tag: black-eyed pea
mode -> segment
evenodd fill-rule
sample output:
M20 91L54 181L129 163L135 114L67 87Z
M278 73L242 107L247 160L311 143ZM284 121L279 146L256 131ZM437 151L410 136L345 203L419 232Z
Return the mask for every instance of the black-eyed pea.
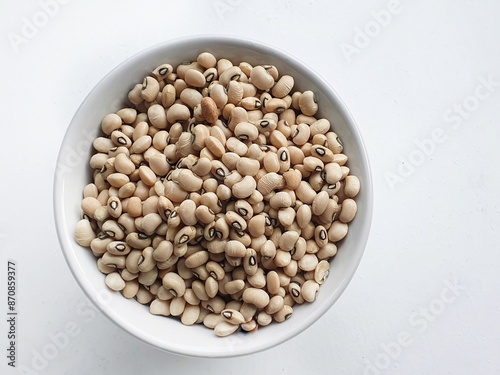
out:
M277 153L279 161L280 167L280 173L282 173L282 174L286 172L290 169L290 156L289 151L287 147L282 147L278 149Z
M221 322L217 323L214 329L216 336L221 337L225 337L230 335L237 331L239 329L239 325L233 324L230 323L224 320Z
M282 250L286 251L290 251L295 247L296 243L300 237L298 233L294 231L285 231L279 238L278 243L278 247Z
M242 86L243 90L243 97L255 97L257 94L257 87L250 83L246 82L240 82Z
M308 156L303 159L303 164L306 170L310 172L319 172L323 171L324 168L324 164L322 160L316 157L312 156Z
M318 107L317 100L315 95L312 91L308 90L302 93L298 99L298 104L301 111L304 115L309 116L313 116L317 113Z
M320 225L318 225L315 229L314 236L314 240L315 240L317 245L321 248L325 246L328 242L328 234L327 230L324 226Z
M252 176L245 176L242 180L232 186L231 191L233 196L238 199L244 199L249 197L257 187L257 184L255 180Z
M277 249L275 257L273 259L274 262L277 267L285 267L290 263L291 259L291 255L289 251L285 251L280 249Z
M326 135L329 131L330 133L331 126L330 121L324 118L322 118L310 124L310 133L311 137L313 137L318 134L321 134Z
M266 171L269 172L275 172L275 173L280 171L280 165L278 155L274 152L266 152L263 161L263 165Z
M226 305L224 299L219 296L215 297L205 301L201 301L201 306L206 309L212 313L219 314L222 312Z
M111 113L103 117L103 118L101 122L101 128L105 135L110 135L113 131L117 130L121 127L123 122L121 117L117 114Z
M236 170L243 176L255 176L258 172L260 168L260 164L258 160L256 160L246 157L243 157L239 158L236 164Z
M239 241L235 240L231 240L226 243L225 248L225 253L229 256L231 257L242 258L246 255L247 251L247 250L244 244L243 244Z
M318 145L313 145L311 148L311 156L313 156L319 159L325 163L329 163L333 161L334 161L335 156L332 151L324 146Z
M91 156L89 163L90 167L95 170L101 170L108 160L110 156L106 153L97 153Z
M226 69L221 73L219 73L219 83L225 87L229 84L230 81L235 80L239 80L242 75L242 73L241 69L237 66L231 66Z
M121 269L125 268L125 266L126 256L122 255L114 255L108 252L105 252L102 256L102 263L107 266L110 267L117 269Z
M252 267L256 270L254 274L248 274L247 279L247 280L251 286L257 288L261 289L265 287L266 283L266 278L264 274L264 270L263 269L258 267L259 266ZM246 270L247 269L244 264L245 271L248 273Z
M111 254L119 256L120 255L126 255L130 253L131 249L131 248L126 242L120 241L113 241L109 243L108 243L106 247L106 250Z
M217 61L217 60L214 55L208 52L203 52L198 55L196 60L198 64L207 69L216 67Z
M198 267L199 267L207 263L209 259L209 255L208 251L198 251L186 257L185 266L192 269Z
M357 206L356 201L350 198L347 198L342 201L340 213L338 217L340 221L344 223L348 223L352 221L354 218L356 214L357 210Z
M145 286L152 286L155 282L157 280L158 272L158 268L155 267L149 271L145 272L140 272L138 278L136 279L140 282L139 283Z
M259 326L264 327L272 323L273 317L273 316L269 314L264 311L260 311L257 317L257 324L258 322Z
M147 305L155 298L153 294L147 289L144 286L140 285L135 297L134 297L136 301L140 303L140 304Z
M125 285L125 281L123 280L118 272L113 272L106 275L105 280L106 285L112 290L115 291L120 291L124 289Z
M298 188L295 191L297 198L306 204L312 204L313 201L317 194L308 182L304 181L301 181Z
M274 85L272 88L271 92L273 96L278 98L282 98L288 95L291 91L294 85L294 79L292 76L288 75L283 75Z
M78 244L85 247L89 247L91 243L96 237L94 230L92 228L90 221L86 219L81 219L77 224L75 230L75 238Z
M162 219L160 215L157 213L147 213L143 218L141 222L141 227L144 233L148 235L150 235L154 234L159 225L162 223Z
M196 323L200 315L200 306L198 305L194 305L187 303L186 304L184 310L182 313L181 318L181 323L188 326L192 325Z
M253 121L253 123L260 133L267 133L275 131L277 127L277 123L278 122L273 119L264 117L264 118Z
M209 313L203 320L203 325L208 328L213 329L217 326L217 324L224 321L224 319L220 313L221 312L217 313Z
M293 277L297 275L298 269L298 264L296 260L292 259L288 265L284 267L283 266L283 270L288 276Z
M296 214L295 210L291 207L287 207L289 208L285 208L279 209L278 214L278 220L281 225L288 229L295 221Z
M232 324L238 325L244 323L246 320L244 316L238 310L230 309L225 309L221 311L221 314L225 321Z
M142 96L142 94L143 84L138 83L130 90L127 96L129 101L136 106L139 106L144 100ZM158 88L159 90L159 86L158 84Z
M217 262L211 260L206 263L206 269L211 277L212 277L218 281L222 280L225 276L225 272L221 265Z
M306 271L311 271L315 269L319 262L317 256L314 254L306 253L302 258L298 260L298 265L301 270Z
M319 291L319 285L316 281L312 280L309 280L305 281L301 288L301 296L305 301L310 303L315 301L317 295Z
M212 166L210 159L204 158L205 157L200 157L192 166L191 168L192 172L196 174L198 176L204 178L202 177L208 176L211 170Z
M342 222L338 220L335 220L332 225L328 231L328 239L332 242L337 242L341 240L346 236L349 229L347 224Z
M224 108L228 103L228 98L227 91L225 87L218 83L211 85L211 87L209 90L209 97L207 98L211 98L216 105L218 109ZM227 115L223 117L227 118ZM202 107L203 105L203 100L202 102ZM230 108L227 109L230 110Z
M327 132L326 135L327 142L327 146L334 154L338 154L342 153L343 149L343 146L341 141L337 134L333 132Z
M250 73L250 77L252 84L260 90L266 91L272 88L275 83L275 80L268 70L267 70L262 66L254 66Z
M344 194L349 198L353 198L359 193L360 187L360 182L357 176L349 175L345 177Z
M242 297L243 301L255 305L259 309L263 309L269 304L270 298L266 291L262 289L254 288L246 288L243 292Z
M173 316L181 316L184 311L186 306L186 302L184 298L180 297L175 297L169 301L170 303L170 314Z
M213 68L209 68L203 72L205 79L207 85L211 85L210 84L218 79L218 74L217 69ZM208 89L206 88L203 90L207 90L207 94L203 96L207 96L208 94Z
M272 99L266 101L265 104L264 108L266 112L279 114L283 112L288 108L287 103L285 100L277 98L270 98Z
M140 95L147 102L152 102L156 100L157 96L160 91L160 87L159 83L154 77L148 76L144 78Z
M234 105L238 105L243 98L244 91L241 83L237 81L233 80L232 80L228 83L227 88L227 90L228 102L234 104ZM252 108L247 108L244 106L247 110Z
M122 294L125 298L130 299L135 297L139 288L139 283L135 280L127 280L129 281L125 281L125 286L121 291Z
M317 216L321 215L326 209L330 198L327 192L325 191L320 191L316 196L313 201L311 206L312 214L313 214ZM304 224L303 220L301 224Z
M297 241L294 248L290 251L293 260L299 260L306 254L307 244L306 240L305 238L301 236Z
M288 319L292 316L293 312L293 310L292 306L285 304L284 304L283 308L274 314L273 313L272 317L276 322L281 323Z
M206 79L202 72L196 69L187 69L185 73L184 78L185 82L190 86L200 88L204 87L206 84Z
M167 272L162 279L162 283L163 287L176 297L182 297L186 290L185 282L177 273L173 272Z
M254 141L258 138L259 134L259 132L256 126L249 122L240 122L234 126L234 133L237 138L241 141Z
M246 332L253 332L257 330L258 329L258 325L256 321L257 320L252 319L247 322L243 323L240 325L241 329L245 331Z
M319 192L320 192L323 187L325 184L325 182L322 177L322 173L320 172L312 172L310 176L308 181L314 191Z
M248 146L237 138L235 137L231 137L227 139L226 144L227 149L232 152L242 157L246 155L248 151Z
M294 281L292 281L288 286L288 290L289 294L292 298L295 303L300 304L304 303L304 299L301 295L301 284L298 283ZM284 302L285 304L285 299Z
M219 287L217 280L210 276L205 281L205 289L206 293L209 298L213 298L217 295Z
M96 198L92 197L89 196L84 198L81 203L81 208L85 214L92 218L94 217L95 212L98 208L102 206L100 201Z

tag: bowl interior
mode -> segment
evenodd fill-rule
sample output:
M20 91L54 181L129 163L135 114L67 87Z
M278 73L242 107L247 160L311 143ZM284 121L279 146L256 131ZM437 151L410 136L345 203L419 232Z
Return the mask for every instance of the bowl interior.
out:
M55 220L59 239L66 259L77 281L87 295L105 315L127 331L142 340L161 349L178 354L205 357L223 357L247 354L263 350L283 342L299 333L312 324L331 307L345 289L360 262L367 241L372 215L372 184L366 152L361 138L353 119L337 95L327 83L302 63L283 52L259 43L223 37L197 37L170 41L148 49L127 60L107 75L91 92L77 111L65 135L58 159L54 183ZM292 318L281 324L273 324L250 334L238 333L225 338L217 338L212 331L202 326L185 326L175 319L151 315L146 307L133 300L127 300L120 294L108 290L104 282L104 275L96 268L96 260L90 251L78 245L73 238L74 228L80 217L80 208L82 189L90 180L88 161L93 152L91 143L99 133L99 125L103 116L127 105L126 96L129 90L161 63L167 62L174 66L187 60L192 60L202 51L209 51L219 58L228 58L234 62L247 61L253 64L274 64L281 74L291 74L295 79L295 89L302 90L310 89L316 93L320 110L319 115L329 119L335 131L343 142L351 173L359 177L362 188L357 198L358 214L349 227L349 234L339 247L338 253L332 262L331 272L314 303L295 307Z

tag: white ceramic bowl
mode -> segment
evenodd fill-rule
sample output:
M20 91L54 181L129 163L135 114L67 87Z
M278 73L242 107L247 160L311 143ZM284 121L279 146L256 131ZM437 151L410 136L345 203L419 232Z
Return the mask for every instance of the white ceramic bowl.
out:
M258 352L280 344L295 336L313 324L335 303L347 286L354 274L362 257L368 237L372 215L372 182L367 154L358 129L350 113L335 91L316 73L299 60L280 50L257 42L218 36L212 37L201 36L168 41L143 51L125 61L103 78L90 93L78 109L68 128L60 150L54 184L54 200L55 220L60 243L67 262L78 283L87 295L106 316L129 333L149 344L172 353L202 357L230 357ZM294 307L294 312L291 318L280 324L274 323L251 334L239 333L223 338L216 337L213 331L201 326L184 326L176 319L151 315L147 307L133 300L127 300L119 293L109 291L104 282L104 275L97 270L95 258L89 250L78 245L74 239L74 229L81 212L80 208L82 189L92 179L88 161L93 152L91 143L99 133L102 116L121 108L126 102L126 96L131 87L161 63L168 62L174 66L187 60L193 60L201 51L210 51L219 58L227 58L235 62L247 61L253 64L274 64L281 74L291 74L295 79L295 90L313 90L317 97L321 116L329 119L344 145L344 152L349 158L348 164L352 174L358 176L361 182L361 191L357 197L358 214L349 227L349 233L339 247L338 253L333 259L329 279L321 286L319 295L314 303Z

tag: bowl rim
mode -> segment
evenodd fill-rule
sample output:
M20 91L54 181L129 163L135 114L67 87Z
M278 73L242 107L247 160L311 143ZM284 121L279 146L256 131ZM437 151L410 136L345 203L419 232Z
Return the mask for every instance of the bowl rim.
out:
M238 36L206 34L186 36L168 39L145 48L131 55L105 74L89 92L78 108L67 126L58 154L56 165L61 162L63 151L63 146L66 142L75 120L88 102L108 79L121 70L126 68L141 56L158 52L166 48L196 42L217 43L262 51L272 51L277 58L283 61L290 62L294 68L304 71L308 71L336 105L337 110L351 130L354 141L359 147L358 158L364 169L366 178L363 182L363 188L365 196L364 228L363 235L359 240L360 249L353 260L355 266L342 280L328 300L327 306L324 310L316 309L310 315L310 323L300 325L287 333L284 337L280 336L272 339L264 345L254 350L237 350L226 353L215 353L210 355L205 352L184 348L180 349L174 345L161 345L159 341L154 342L148 341L138 329L102 304L96 302L95 296L90 293L92 289L89 282L80 276L78 260L72 256L70 250L72 245L69 239L69 232L64 220L63 180L56 169L53 181L53 211L56 230L61 250L72 273L78 284L85 294L105 317L124 330L148 345L167 352L184 356L204 358L226 358L253 354L281 344L298 335L312 325L331 308L344 292L356 272L365 251L371 229L373 212L373 184L371 168L365 144L356 121L341 97L329 83L309 65L297 57L276 46L264 42Z

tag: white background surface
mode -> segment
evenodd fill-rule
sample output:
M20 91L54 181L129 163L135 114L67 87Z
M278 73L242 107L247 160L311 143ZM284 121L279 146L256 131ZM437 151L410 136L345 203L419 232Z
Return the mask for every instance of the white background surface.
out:
M500 209L498 163L500 159L500 3L496 1L317 1L243 1L237 0L199 1L63 1L44 18L42 1L2 1L0 19L2 131L0 138L1 177L0 199L0 374L218 374L223 373L246 374L500 374L500 284L498 280ZM120 330L91 305L69 272L56 238L52 209L52 184L59 145L72 116L92 87L118 63L150 45L175 37L207 33L240 35L273 44L302 59L330 82L350 108L364 136L374 174L375 206L372 230L364 258L352 282L335 306L305 333L271 350L242 358L209 360L179 357L153 349ZM7 366L7 323L6 276L8 258L17 262L18 295L17 370ZM74 335L55 352L50 350L53 338L68 328ZM35 30L25 26L29 21L39 25Z

